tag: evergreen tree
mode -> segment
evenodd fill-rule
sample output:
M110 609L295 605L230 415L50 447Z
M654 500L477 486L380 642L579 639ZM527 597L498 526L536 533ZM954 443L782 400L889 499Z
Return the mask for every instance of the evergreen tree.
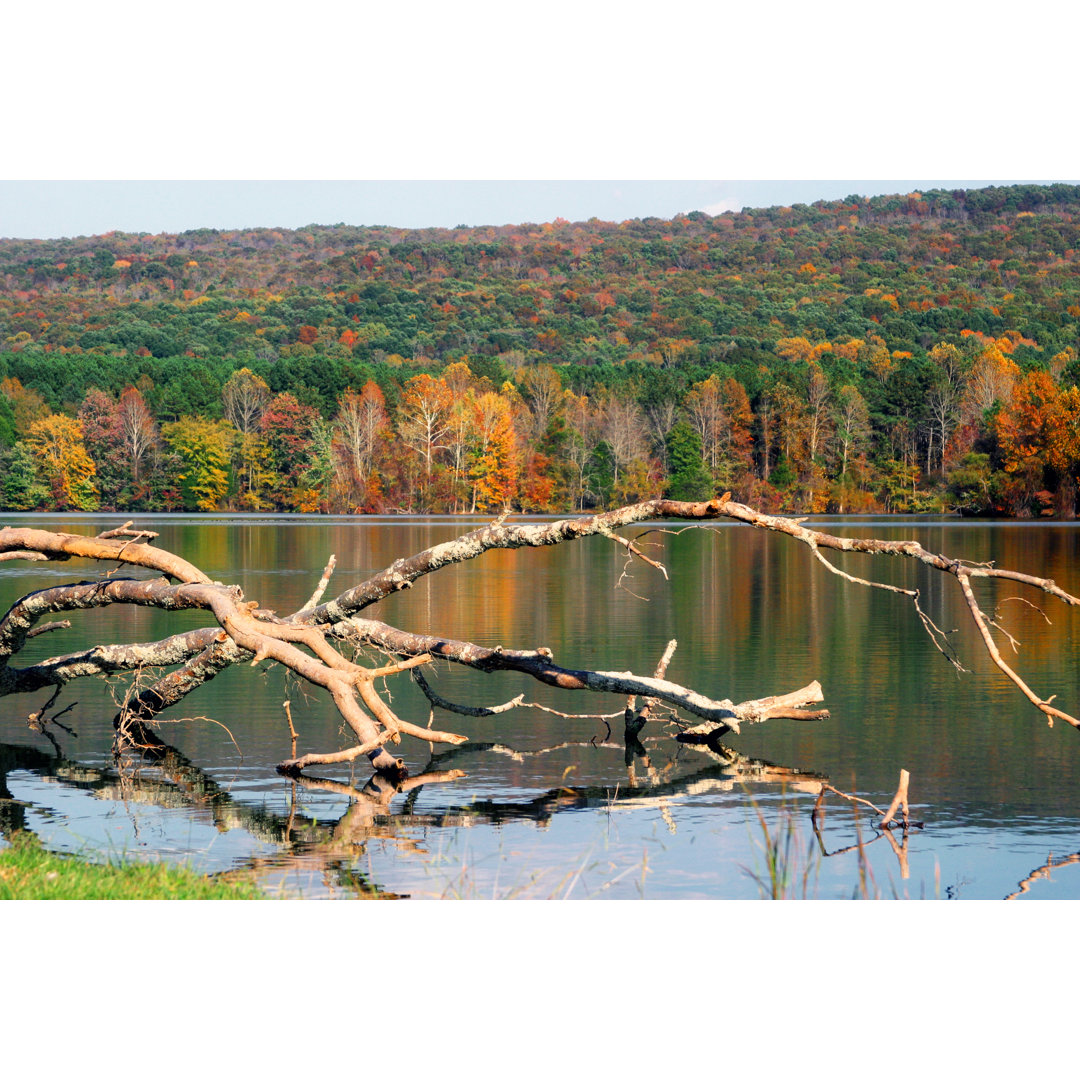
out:
M669 498L688 501L698 501L711 498L714 493L712 480L703 463L701 437L684 421L678 421L665 439L669 465L669 476L668 485L665 493Z

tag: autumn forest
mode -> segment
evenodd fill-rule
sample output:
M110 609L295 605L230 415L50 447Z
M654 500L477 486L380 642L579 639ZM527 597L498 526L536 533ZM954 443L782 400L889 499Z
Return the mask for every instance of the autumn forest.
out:
M695 500L726 491L762 510L790 512L906 512L1075 516L1080 459L1080 187L1052 185L923 192L677 218L416 230L341 225L0 241L0 510L403 512L563 512L610 507L662 495Z

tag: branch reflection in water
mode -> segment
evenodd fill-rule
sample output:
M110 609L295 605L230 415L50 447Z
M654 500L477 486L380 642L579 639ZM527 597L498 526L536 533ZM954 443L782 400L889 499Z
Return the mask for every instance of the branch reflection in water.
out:
M319 878L327 889L342 887L369 895L396 895L356 873L355 865L373 841L392 844L398 853L430 858L425 846L428 832L529 821L543 828L558 813L586 808L656 807L673 832L672 803L718 792L736 792L752 784L784 784L808 794L816 792L824 778L743 756L729 750L701 749L710 764L688 775L674 776L674 761L655 767L646 746L634 736L625 745L614 742L563 743L524 752L502 743L467 744L433 756L423 773L398 782L375 774L361 787L331 779L300 777L291 781L288 813L239 801L225 787L174 748L159 740L119 759L117 769L88 767L27 747L0 745L0 826L5 836L28 827L28 804L12 799L5 783L9 771L26 770L107 801L171 809L187 808L222 832L239 829L280 849L275 854L244 859L227 870L227 875L254 875L271 890L287 879ZM423 788L458 781L467 775L458 765L474 755L500 754L518 761L584 745L622 753L627 762L626 784L562 785L525 800L478 799L426 813L417 808ZM348 810L338 819L330 822L306 811L301 798L303 792L337 794L349 800ZM396 811L392 801L404 795L404 804Z
M222 833L240 829L277 851L242 858L216 876L254 876L271 895L338 895L391 898L425 895L476 895L467 858L438 866L439 853L431 851L433 834L450 835L478 826L494 828L523 822L545 829L558 814L588 809L615 812L626 809L658 811L670 834L676 833L678 812L715 793L743 794L762 831L757 865L742 868L767 896L806 896L823 860L856 860L854 896L883 896L866 853L883 838L896 856L901 881L908 882L911 834L922 822L881 828L885 812L866 799L839 791L823 776L744 756L716 741L676 745L674 757L663 752L673 744L658 737L642 740L630 729L625 741L564 742L525 751L497 742L464 744L433 755L422 773L397 782L375 774L361 787L338 780L304 776L288 782L287 813L245 802L171 746L158 741L120 759L117 768L96 768L30 747L0 744L0 831L4 836L33 827L33 812L49 813L31 802L13 798L8 786L9 773L29 772L100 800L172 810L184 809ZM496 754L520 763L559 751L589 747L623 755L626 781L616 784L562 784L525 799L474 798L426 812L419 808L423 789L465 780L468 760ZM435 892L384 886L368 860L373 842L430 868ZM1014 899L1028 893L1055 870L1080 863L1079 853L1048 860L1029 874L1007 898ZM334 795L349 800L345 813L330 821L303 804L305 793ZM544 895L566 895L580 874L564 868L563 878L549 879ZM539 895L543 875L537 871L503 896ZM808 796L815 796L809 815L814 840L805 844L798 804L806 808ZM825 794L841 796L852 808L825 818ZM859 807L865 804L877 815L871 835L865 833ZM758 803L752 791L766 792L780 790L780 805ZM705 759L705 767L686 772L686 755ZM941 895L937 880L932 895Z
M1033 884L1040 880L1049 880L1052 871L1070 865L1080 864L1080 852L1056 859L1051 854L1045 863L1033 871L1019 883L1016 891L1005 897L1006 900L1013 900L1030 891Z

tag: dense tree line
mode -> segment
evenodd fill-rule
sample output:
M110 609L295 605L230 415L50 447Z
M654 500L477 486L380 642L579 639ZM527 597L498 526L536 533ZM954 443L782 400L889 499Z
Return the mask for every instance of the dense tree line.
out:
M935 511L1073 514L1080 461L1080 188L1055 185L922 193L662 220L568 223L448 230L331 227L0 242L0 509L279 509L313 511L560 511L608 506L664 493L689 500L728 489L764 508L800 511Z

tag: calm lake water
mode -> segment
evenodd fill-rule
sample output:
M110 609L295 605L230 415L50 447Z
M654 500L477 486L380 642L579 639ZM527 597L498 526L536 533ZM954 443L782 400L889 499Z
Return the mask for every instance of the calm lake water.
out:
M289 697L303 753L349 746L336 713L320 696L286 683L281 669L232 668L163 717L161 734L178 753L162 767L113 760L111 719L124 684L97 680L67 688L56 749L24 721L47 695L0 701L0 829L31 828L49 848L97 858L182 861L205 873L254 872L268 893L302 897L755 898L777 891L796 897L1080 898L1080 735L1060 720L1052 729L985 657L956 583L902 560L847 556L836 561L848 572L922 590L923 608L950 639L968 672L960 674L937 652L906 598L849 584L820 568L803 545L735 523L650 533L651 554L669 567L670 581L641 563L624 582L622 549L599 537L549 549L491 552L469 564L444 569L368 612L402 628L517 648L549 647L563 665L651 674L669 639L680 642L667 676L715 697L745 700L821 681L832 718L815 724L776 719L726 738L724 754L674 741L666 724L649 723L639 744L626 745L621 719L565 718L530 708L478 719L438 712L434 726L467 734L464 746L429 757L427 744L402 740L412 778L402 791L372 784L365 767L314 767L316 779L295 784L274 771L292 752L282 702ZM399 557L475 528L477 520L205 515L139 518L169 548L268 607L290 613L309 597L331 552L338 558L329 596ZM927 549L1047 576L1080 594L1080 526L1063 524L880 518L831 518L813 524L841 534L919 540ZM1033 688L1073 714L1080 710L1079 610L1009 584L977 586L981 602L1020 643L1014 664ZM494 705L523 692L529 702L572 713L619 713L624 698L560 691L508 674L483 675L439 665L431 680L442 697L464 704ZM40 659L106 640L142 641L206 623L204 616L116 609L73 617L74 627L33 640L25 658ZM823 782L885 808L904 769L910 771L912 813L925 827L886 835L872 828L872 813L831 795L817 833L809 816ZM0 565L0 601L6 607L27 591L98 575L91 563ZM92 534L119 523L112 515L1 517L0 521ZM428 702L404 674L386 683L396 711L426 725ZM782 881L772 885L767 839L781 848Z

